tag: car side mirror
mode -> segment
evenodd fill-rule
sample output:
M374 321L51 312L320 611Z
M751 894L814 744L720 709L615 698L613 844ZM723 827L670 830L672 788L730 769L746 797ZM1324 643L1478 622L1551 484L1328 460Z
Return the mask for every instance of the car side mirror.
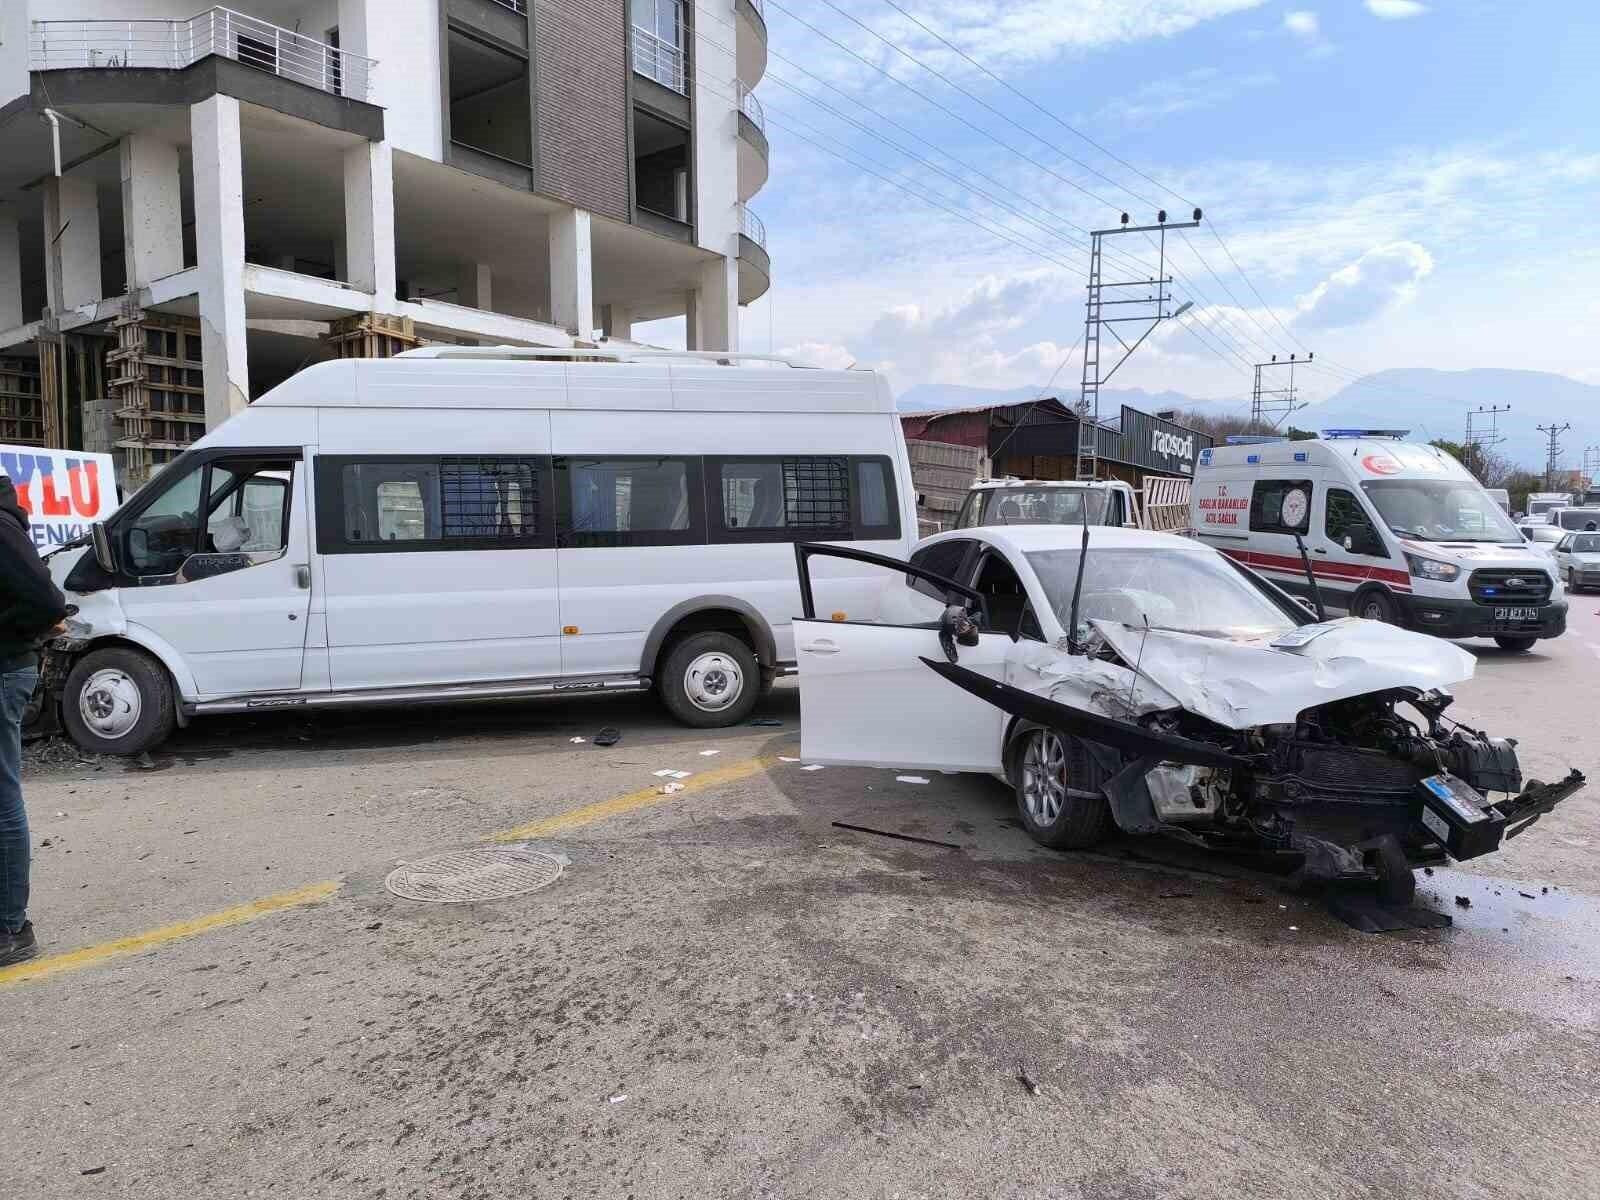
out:
M966 609L958 604L948 604L941 616L939 638L941 647L950 663L958 662L957 646L974 647L979 644L979 632L977 624Z
M117 567L109 533L105 522L95 522L91 527L91 540L95 559L100 568L108 574L116 574Z

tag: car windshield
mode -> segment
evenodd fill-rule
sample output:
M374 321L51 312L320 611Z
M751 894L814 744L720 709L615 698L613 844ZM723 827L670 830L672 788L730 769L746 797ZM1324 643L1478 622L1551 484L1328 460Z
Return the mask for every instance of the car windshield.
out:
M1108 493L1102 490L1050 487L1036 488L997 489L989 493L985 510L984 524L994 525L1084 524L1087 505L1087 523L1094 525L1103 523Z
M1600 553L1600 533L1585 533L1574 537L1568 552L1580 554Z
M1363 482L1362 487L1384 520L1396 534L1423 540L1457 542L1514 542L1519 540L1518 531L1477 483L1463 480L1387 479Z
M1205 550L1091 549L1084 572L1079 621L1100 618L1142 628L1147 619L1150 627L1208 636L1241 638L1277 635L1299 624L1216 552ZM1080 551L1064 549L1032 552L1027 555L1063 628L1069 624Z

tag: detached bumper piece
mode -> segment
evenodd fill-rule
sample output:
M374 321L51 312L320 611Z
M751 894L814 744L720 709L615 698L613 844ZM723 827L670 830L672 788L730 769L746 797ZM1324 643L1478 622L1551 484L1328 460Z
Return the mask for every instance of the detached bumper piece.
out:
M1546 784L1531 780L1519 794L1491 805L1478 790L1450 774L1431 775L1418 785L1421 798L1419 821L1429 836L1437 840L1454 860L1472 859L1497 850L1504 839L1515 836L1586 785L1586 777L1575 768L1558 784Z

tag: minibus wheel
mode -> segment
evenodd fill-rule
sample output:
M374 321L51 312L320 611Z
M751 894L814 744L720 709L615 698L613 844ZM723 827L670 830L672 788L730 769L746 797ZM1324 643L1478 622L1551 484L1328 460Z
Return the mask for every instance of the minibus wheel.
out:
M1360 617L1392 624L1396 622L1397 612L1395 604L1385 592L1377 589L1371 589L1360 596L1354 612Z
M657 676L662 701L675 718L687 725L703 728L732 726L746 719L756 703L761 687L760 667L749 645L731 634L713 631L690 635L671 647Z
M117 644L92 651L79 659L68 674L61 701L62 721L73 742L84 750L100 754L132 755L151 748L166 740L176 722L171 679L164 667L144 652Z

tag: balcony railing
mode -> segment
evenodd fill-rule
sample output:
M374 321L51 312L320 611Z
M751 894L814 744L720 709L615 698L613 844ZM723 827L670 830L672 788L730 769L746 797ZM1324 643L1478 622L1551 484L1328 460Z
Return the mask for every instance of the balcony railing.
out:
M764 0L749 0L749 2L756 11L765 20Z
M492 1L520 15L526 15L526 6L523 0L494 0Z
M746 206L741 203L738 207L740 223L740 232L765 249L767 236L764 223Z
M738 93L740 110L760 129L765 133L765 121L764 110L760 102L756 97L743 83L738 83Z
M330 93L370 102L376 61L332 46L316 39L225 8L213 8L190 18L174 20L52 20L32 22L29 66L36 71L91 68L132 68L183 69L210 55L221 56Z
M633 71L681 94L687 94L686 54L683 48L658 36L650 30L634 25L632 30L633 40Z

